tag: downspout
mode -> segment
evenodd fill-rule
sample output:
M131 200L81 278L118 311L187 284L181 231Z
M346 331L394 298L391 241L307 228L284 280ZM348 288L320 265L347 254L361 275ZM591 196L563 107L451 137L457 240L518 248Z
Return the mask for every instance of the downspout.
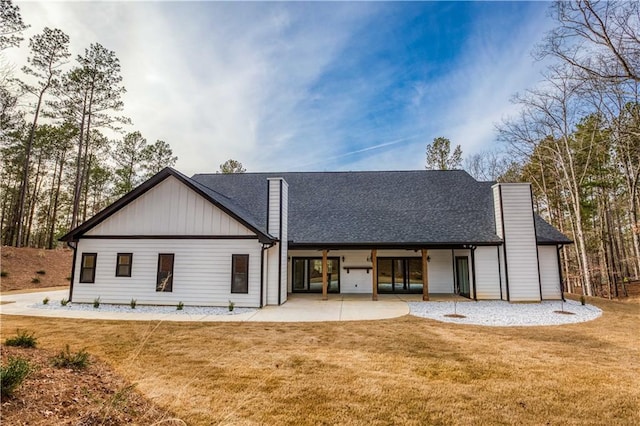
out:
M260 309L264 306L263 300L264 302L264 268L265 264L264 259L264 255L266 250L274 246L274 243L263 243L261 250L260 269L261 267L260 274Z
M500 246L496 246L497 252L498 265L499 279L500 299L501 300L503 300L502 278L501 258L500 257Z
M557 257L558 271L559 283L561 299L563 302L566 301L564 297L564 292L563 279L561 261L560 251L563 247L563 245L557 245Z
M282 302L282 266L282 257L283 253L282 242L282 204L283 196L282 198L283 183L282 178L279 182L280 186L279 193L279 243L278 248L279 252L278 261L279 259L278 268L278 306L280 306Z
M262 246L261 250L260 267L260 298L259 307L261 308L263 307L264 287L264 253L268 246L267 245L263 243Z
M535 241L536 255L537 265L538 279L539 287L540 301L543 301L542 286L539 256L539 250L537 242L537 229L535 221L535 213L533 201L533 197L532 188L530 184L530 194L531 200L532 216L534 227L534 235L536 242Z
M73 242L72 242L67 241L67 246L73 250L72 266L71 277L69 294L69 298L68 299L70 303L72 300L73 287L74 283L75 275L76 264L77 252L77 242L74 247Z
M475 259L475 251L477 247L472 245L471 247L470 245L471 251L471 255L472 271L473 277L472 281L473 291L473 298L476 302L477 300L476 285L476 280Z

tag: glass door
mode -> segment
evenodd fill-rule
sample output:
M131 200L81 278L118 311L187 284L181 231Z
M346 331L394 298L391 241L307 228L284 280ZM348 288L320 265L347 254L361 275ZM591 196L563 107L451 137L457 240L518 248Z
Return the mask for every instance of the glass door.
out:
M469 270L467 257L455 257L456 273L456 292L461 295L468 298L470 297Z
M422 273L422 263L420 258L377 258L377 265L378 293L421 293L423 290Z
M322 293L322 258L293 258L292 283L293 292ZM340 293L340 287L339 258L335 257L327 258L327 269L328 293Z

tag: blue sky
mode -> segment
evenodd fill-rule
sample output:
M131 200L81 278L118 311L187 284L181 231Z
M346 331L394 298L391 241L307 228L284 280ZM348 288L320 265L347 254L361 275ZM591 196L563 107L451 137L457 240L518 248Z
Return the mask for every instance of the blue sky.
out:
M535 63L529 52L552 26L546 13L549 2L278 3L156 2L77 3L19 3L25 21L31 25L27 37L47 26L60 28L70 35L73 52L80 53L93 41L115 51L120 60L126 89L125 112L134 122L128 130L140 130L149 141L167 140L179 157L177 168L188 174L213 171L229 157L241 161L249 171L340 170L399 170L424 168L424 147L438 135L462 146L464 156L495 147L494 124L514 110L508 101L513 94L537 84L543 64ZM7 59L21 66L28 52L26 40L20 49L7 50Z

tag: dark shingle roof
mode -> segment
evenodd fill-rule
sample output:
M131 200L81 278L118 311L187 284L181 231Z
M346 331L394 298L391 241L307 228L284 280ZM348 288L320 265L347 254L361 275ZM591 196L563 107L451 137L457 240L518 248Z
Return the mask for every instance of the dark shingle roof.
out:
M268 177L283 177L289 186L289 218L288 239L294 244L302 245L323 244L350 245L385 244L426 245L495 244L501 241L495 232L491 182L478 182L462 170L447 171L344 172L298 172L280 173L196 174L191 179L220 194L251 217L250 221L258 228L266 229ZM538 241L545 243L569 243L568 239L540 218L536 218Z

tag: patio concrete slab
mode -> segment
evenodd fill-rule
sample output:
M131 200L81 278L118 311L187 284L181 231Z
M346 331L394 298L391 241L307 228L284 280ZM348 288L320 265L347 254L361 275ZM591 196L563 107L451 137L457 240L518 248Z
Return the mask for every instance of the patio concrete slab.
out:
M290 294L286 303L280 306L269 306L252 311L231 315L208 315L204 314L170 313L115 312L100 309L84 311L75 311L64 309L43 309L32 306L42 302L45 297L49 298L51 304L58 304L64 298L68 297L68 290L52 290L39 292L16 294L0 294L0 314L61 318L150 321L238 322L311 322L373 320L398 317L410 313L405 299L412 301L422 300L416 295L380 295L378 301L371 301L371 295L363 294L338 294L329 296L329 300L323 301L320 294Z

